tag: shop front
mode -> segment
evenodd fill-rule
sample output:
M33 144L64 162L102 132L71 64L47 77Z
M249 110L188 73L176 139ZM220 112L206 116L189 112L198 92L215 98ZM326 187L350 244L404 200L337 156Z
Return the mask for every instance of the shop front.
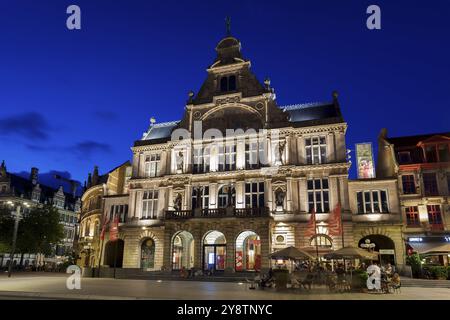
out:
M410 255L415 252L420 255L424 264L429 265L433 265L450 266L450 235L445 235L443 236L412 236L407 238L407 242L406 247L408 255Z

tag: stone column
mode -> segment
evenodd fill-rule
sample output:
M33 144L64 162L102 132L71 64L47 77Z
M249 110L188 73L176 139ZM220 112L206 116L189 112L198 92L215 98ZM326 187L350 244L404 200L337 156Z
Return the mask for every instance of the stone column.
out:
M265 199L266 207L268 207L270 211L273 211L274 209L273 199L272 192L272 185L271 180L272 179L268 178L266 179L265 180L264 190L264 195Z
M297 164L301 165L306 163L305 156L305 149L304 140L303 136L299 135L296 137L297 143Z
M139 163L139 154L140 153L136 152L133 154L132 169L132 177L138 177L139 171L138 173Z
M341 198L341 203L342 207L345 212L349 212L350 211L349 202L348 187L347 178L343 176L342 175L339 179Z
M291 177L287 177L286 180L287 180L286 185L286 210L289 211L287 212L292 211L292 192L293 186L292 179Z
M306 177L300 177L298 181L299 199L299 208L300 212L304 213L308 213L308 202L307 185L307 181Z
M236 146L236 166L237 170L245 169L245 139L241 138L240 137L237 141Z
M327 162L329 163L336 162L336 158L334 142L334 136L333 132L329 132L326 137L326 152Z
M235 185L236 197L236 208L245 208L245 181L237 181Z

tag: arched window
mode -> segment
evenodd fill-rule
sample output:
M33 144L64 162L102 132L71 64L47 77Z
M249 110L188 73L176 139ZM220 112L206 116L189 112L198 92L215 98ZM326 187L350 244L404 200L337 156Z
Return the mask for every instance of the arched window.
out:
M142 242L141 249L141 268L146 269L150 269L154 268L155 258L155 243L153 239L149 238Z
M322 234L318 234L311 239L310 245L314 247L316 246L324 248L331 248L332 246L332 241L330 237L326 235Z
M218 198L218 207L221 208L225 208L229 206L234 206L235 204L235 189L233 186L225 185L219 189Z

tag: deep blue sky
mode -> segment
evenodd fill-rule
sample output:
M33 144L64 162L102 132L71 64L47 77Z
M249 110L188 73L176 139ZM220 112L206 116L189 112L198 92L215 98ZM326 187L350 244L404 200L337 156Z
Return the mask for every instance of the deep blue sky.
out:
M260 80L269 75L280 105L330 100L332 90L339 90L343 114L349 125L347 136L348 147L354 150L354 143L370 141L375 142L380 129L387 126L390 136L450 131L450 46L448 17L450 10L450 0L420 1L365 1L361 0L331 1L256 1L244 0L236 1L62 0L0 0L0 158L6 160L9 172L28 171L31 166L38 166L43 173L53 170L70 172L74 178L83 180L95 164L99 165L101 174L132 157L130 148L148 127L150 117L155 116L158 122L176 120L181 117L189 89L197 92L206 75L206 68L215 58L215 45L225 35L224 17L232 16L232 34L241 40L244 56L252 61L253 69ZM379 4L382 10L382 31L369 31L366 27L366 8L371 4ZM71 4L80 5L82 12L82 31L66 30L66 7Z

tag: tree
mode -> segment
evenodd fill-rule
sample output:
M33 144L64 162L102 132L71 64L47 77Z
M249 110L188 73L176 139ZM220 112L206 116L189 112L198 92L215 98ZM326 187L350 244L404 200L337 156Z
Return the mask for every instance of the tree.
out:
M4 207L0 207L0 253L10 252L11 248L12 238L14 225L14 221L10 211L8 208Z
M52 254L52 245L59 243L64 238L63 226L59 223L60 216L58 210L54 207L50 205L35 207L23 216L19 224L16 247L16 253L41 253L47 255ZM14 226L14 218L6 207L0 210L0 252L10 252Z
M58 210L54 207L50 205L43 205L45 206L33 208L27 215L25 215L19 227L20 235L17 240L18 251L24 253L28 252L31 253L41 253L49 256L52 252L52 245L59 243L64 237L63 227L60 223L60 216Z

